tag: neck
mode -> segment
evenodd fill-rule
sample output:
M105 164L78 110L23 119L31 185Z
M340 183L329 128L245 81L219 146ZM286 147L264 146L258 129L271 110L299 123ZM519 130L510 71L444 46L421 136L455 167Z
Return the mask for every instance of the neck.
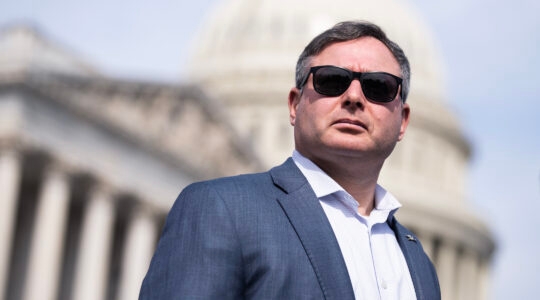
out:
M361 215L368 216L374 208L375 200L375 190L379 174L383 164L381 163L370 163L365 160L357 160L357 161L348 159L342 163L338 163L321 160L311 160L316 164L351 195L359 203L358 211Z

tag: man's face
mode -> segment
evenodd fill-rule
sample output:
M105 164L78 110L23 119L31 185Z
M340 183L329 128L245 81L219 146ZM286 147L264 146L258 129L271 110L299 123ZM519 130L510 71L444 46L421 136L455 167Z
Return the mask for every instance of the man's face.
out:
M291 89L289 96L290 123L294 126L295 144L298 151L315 162L322 160L333 160L339 158L347 160L355 158L372 159L373 162L382 164L386 158L392 151L397 141L402 139L408 124L409 116L409 104L403 104L398 94L392 102L386 103L377 103L369 101L364 95L359 81L355 79L343 94L335 97L324 96L316 92L313 88L312 73L301 91L296 88ZM311 66L332 65L348 69L357 72L386 72L401 77L400 67L390 51L383 43L372 37L366 37L355 40L331 44L311 60Z

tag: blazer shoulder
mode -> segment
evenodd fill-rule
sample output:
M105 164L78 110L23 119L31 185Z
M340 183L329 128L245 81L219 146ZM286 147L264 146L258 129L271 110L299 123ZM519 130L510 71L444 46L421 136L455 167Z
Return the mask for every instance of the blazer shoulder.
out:
M198 182L191 184L184 189L186 191L191 191L211 189L222 195L234 196L239 194L242 195L253 193L260 195L269 193L273 195L279 190L286 192L296 189L307 182L307 181L293 162L292 158L288 158L283 164L274 167L268 171L256 173L244 174L219 178Z
M221 194L227 195L244 194L258 191L260 192L261 188L267 187L273 185L269 172L263 172L259 173L244 174L233 176L224 177L203 181L191 184L185 189L189 190L206 189L211 189Z

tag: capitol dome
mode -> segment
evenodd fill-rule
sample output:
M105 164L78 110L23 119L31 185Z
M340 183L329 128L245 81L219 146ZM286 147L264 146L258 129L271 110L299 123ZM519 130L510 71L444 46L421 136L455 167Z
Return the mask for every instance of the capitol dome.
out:
M258 82L262 79L269 81L260 71L279 72L284 77L279 79L291 84L291 66L295 65L296 59L305 45L316 35L339 21L360 19L371 21L380 25L387 33L392 38L405 49L413 67L416 89L420 89L432 97L440 97L441 85L440 64L427 28L411 10L400 2L391 0L371 1L359 1L335 0L330 8L327 1L310 1L308 5L301 1L271 1L259 0L253 1L234 0L221 2L210 17L200 36L192 62L192 76L215 84L218 79L222 83L219 87L220 93L233 93L232 89L235 84L227 85L222 79L229 75L242 76L256 75L250 81ZM249 89L259 89L259 86L244 86ZM274 86L262 86L268 91Z
M403 2L394 0L364 1L334 0L331 5L322 0L305 1L293 0L225 0L218 4L204 25L193 48L189 77L207 92L224 103L229 117L239 132L252 141L261 159L269 166L283 162L292 152L293 146L292 128L288 122L287 95L294 82L294 70L298 56L313 37L338 22L348 20L367 20L379 25L389 37L403 48L411 63L411 91L407 100L411 106L411 122L404 139L387 161L379 180L404 204L397 217L421 236L425 248L437 266L445 299L485 299L487 272L494 246L491 235L483 223L471 213L465 192L470 146L460 130L459 123L448 108L444 86L444 68L430 31L417 14Z
M376 1L360 1L336 0L330 8L327 1L310 1L309 5L302 1L230 0L219 3L202 29L194 46L189 75L192 80L205 86L209 92L228 104L233 121L243 125L238 126L240 131L256 140L262 135L269 134L269 126L280 129L273 136L283 138L283 133L290 130L287 116L286 103L288 91L294 84L294 68L298 56L310 39L339 21L348 20L368 20L380 25L390 37L403 47L411 63L412 75L411 101L414 117L421 116L441 125L454 136L464 152L469 153L466 143L460 136L457 122L440 101L444 98L442 67L429 32L413 11L398 1L388 0ZM287 150L264 158L270 166L289 156L292 144L291 138ZM269 120L274 117L281 121L277 124L260 124L261 119ZM247 113L245 106L259 108L261 115L251 110ZM261 149L276 148L258 141Z

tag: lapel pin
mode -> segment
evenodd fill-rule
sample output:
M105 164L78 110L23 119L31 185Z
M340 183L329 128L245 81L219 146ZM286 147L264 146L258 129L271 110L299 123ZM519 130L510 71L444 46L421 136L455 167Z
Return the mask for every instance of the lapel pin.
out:
M407 233L406 238L410 241L412 241L416 242L416 240L412 235L408 234Z

